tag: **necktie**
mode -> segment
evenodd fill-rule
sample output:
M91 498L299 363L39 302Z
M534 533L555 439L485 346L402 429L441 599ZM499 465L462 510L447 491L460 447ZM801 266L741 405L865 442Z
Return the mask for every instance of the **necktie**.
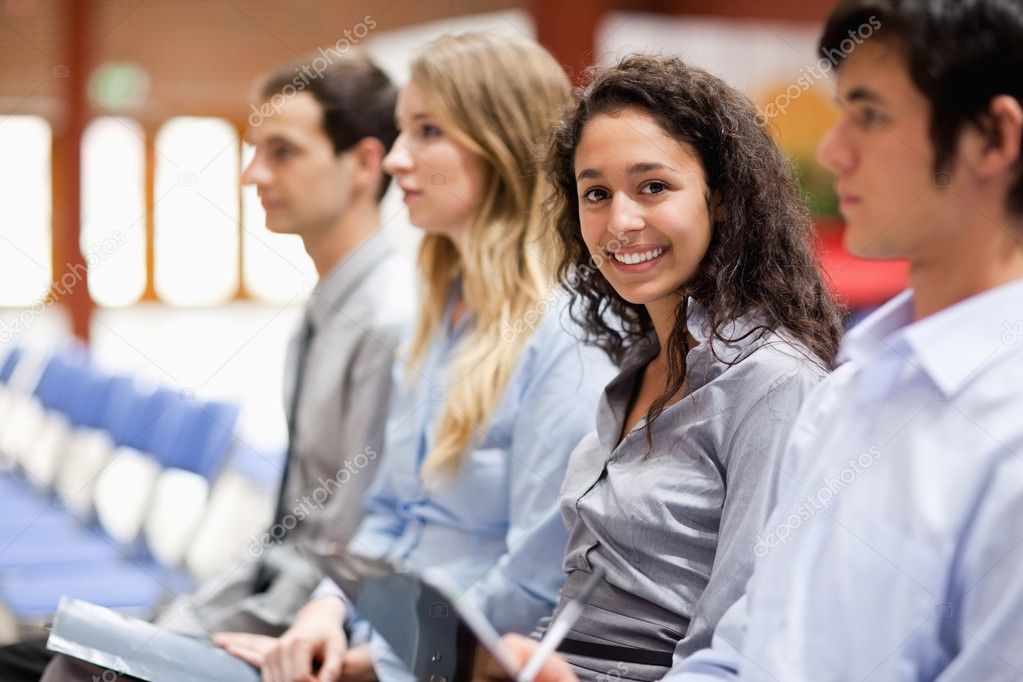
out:
M311 321L309 311L305 315L297 349L297 359L295 367L295 377L287 417L288 443L274 517L274 524L281 523L286 513L287 501L287 488L291 463L296 445L296 424L301 395L303 390L304 376L311 344L315 331Z
M316 331L311 318L311 310L307 306L298 340L293 387L287 413L288 443L274 516L274 525L281 525L279 530L272 525L271 530L275 538L282 541L287 530L283 523L288 507L288 486L290 470L295 451L297 438L296 427L309 351ZM326 314L320 316L321 324L330 319L345 303L353 292L357 290L376 267L381 267L389 255L380 252L382 242L376 242L376 250L363 255L361 263L348 266L349 275L347 281L334 285L341 289L340 295L335 297ZM277 576L278 568L271 567L266 560L259 562L252 586L253 593L261 593L270 588ZM313 295L321 292L321 281Z

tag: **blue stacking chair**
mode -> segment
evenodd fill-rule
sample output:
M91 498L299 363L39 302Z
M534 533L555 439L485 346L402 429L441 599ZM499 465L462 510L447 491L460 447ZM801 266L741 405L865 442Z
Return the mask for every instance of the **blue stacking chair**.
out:
M114 392L108 403L105 427L109 431L115 447L130 447L142 450L151 445L152 439L151 432L158 417L169 405L174 398L174 392L165 388L160 388L150 393L142 392L133 381L128 380L128 386Z
M9 477L5 479L0 494L0 518L10 518L12 509L27 508L30 512L33 508L40 509L52 493L49 489L54 474L55 463L47 457L35 457L33 447L53 434L53 423L45 421L37 428L22 434L19 450L9 453L17 463L22 473L21 477ZM68 401L67 394L76 383L76 379L87 357L81 347L74 345L53 353L47 360L33 389L32 395L47 415L61 414ZM24 424L9 424L10 428L24 428Z
M59 362L55 354L51 354L45 361L40 363L39 375L35 377L29 394L20 399L34 402L44 411L42 393L48 398L51 391L48 385L53 383L55 375L61 371L58 367ZM6 444L11 449L6 449L4 454L11 464L19 465L25 454L21 448L28 436L35 436L34 432L20 433L18 438L12 438L14 431L21 431L31 427L22 422L26 414L22 412L10 415L12 421L4 426L12 430L4 434ZM28 488L23 477L11 482L17 484L3 491L3 498L7 498L14 492L19 492ZM9 367L11 375L5 380L5 384L9 382L13 374L15 367ZM32 428L36 425L30 422Z
M93 370L81 384L81 402L89 407L76 407L80 418L74 419L82 426L96 428L106 432L116 445L123 444L118 441L118 435L132 424L131 420L137 418L137 412L143 401L131 378L124 376L105 376ZM4 545L5 531L13 526L23 526L25 517L35 517L47 510L62 512L61 500L50 500L47 495L41 495L26 488L30 495L3 496L0 500L0 547ZM64 521L63 515L47 513L47 519L60 517ZM36 526L43 521L36 520Z
M87 527L80 524L55 521L51 515L72 517L63 506L50 504L42 508L32 508L13 519L8 526L0 526L0 576L10 576L58 565L80 565L118 560L125 552L134 555L144 554L132 539L122 545L96 524ZM182 400L178 392L165 388L159 388L142 400L138 409L132 411L129 423L122 425L123 433L119 434L123 445L134 448L141 453L150 453L164 447L163 441L181 438L190 416L190 403ZM59 371L48 381L59 384L63 379ZM44 396L50 389L47 385L44 389ZM137 492L127 489L126 494Z
M90 564L84 567L65 565L49 568L45 573L0 580L0 597L17 616L28 619L43 617L53 610L62 595L68 595L127 612L146 613L161 599L180 590L184 585L182 574L173 566L162 565L151 557L138 554L115 562ZM165 415L156 431L160 440L153 448L163 467L185 470L204 477L214 476L221 467L232 445L234 426L238 416L238 407L230 404L180 401L193 407L176 434L169 432L175 420Z
M9 350L0 366L0 384L7 384L9 381L22 355L23 351L20 346L12 346Z
M33 435L32 440L23 444L23 450L19 455L19 462L33 486L46 494L55 479L61 461L62 447L69 431L69 417L72 410L77 409L76 401L81 400L83 378L90 372L88 354L74 346L66 350L55 353L45 368L36 387L35 395L45 410L47 417Z
M65 350L54 352L44 369L33 392L45 408L58 411L63 411L69 403L69 394L79 375L79 371L88 363L88 354L75 345Z
M235 427L240 411L239 406L232 403L210 401L202 403L194 416L194 420L181 443L177 445L176 452L169 453L163 464L167 467L174 467L194 472L209 481L215 477L229 453Z
M144 545L135 538L113 538L100 520L86 527L76 523L69 529L64 527L55 532L42 523L37 529L33 523L29 533L23 532L6 545L0 544L0 588L11 590L16 597L22 591L14 586L34 577L62 582L75 576L92 571L112 569L126 557L144 567L152 564ZM178 391L161 387L132 405L124 405L127 396L115 396L113 408L125 407L126 418L116 424L115 443L134 450L121 452L116 456L136 460L146 457L165 458L174 454L174 445L186 437L199 403L183 399ZM118 500L109 497L117 492L112 490L107 501L109 521L117 525L120 509ZM140 493L134 486L123 490L127 496ZM117 466L117 462L110 462L108 466Z
M49 502L33 505L22 502L23 510L9 515L0 529L0 575L8 578L31 571L52 569L55 565L75 565L118 560L125 553L144 558L144 552L132 538L121 545L96 523L84 528L61 504ZM173 445L187 434L187 423L194 411L193 404L182 400L178 392L161 387L130 406L123 403L132 395L115 397L115 409L125 408L125 419L116 423L115 444L136 449L140 453L159 457L173 452ZM47 376L43 391L48 396L51 384L61 382L61 368Z
M64 409L64 413L70 425L76 429L87 428L96 428L101 424L104 405L108 397L109 376L91 365L87 365L78 370L76 383L70 387Z
M56 496L47 500L39 497L27 503L23 500L13 512L4 513L0 519L0 548L25 529L51 543L59 539L66 539L80 532L79 522L88 523L92 520L91 499L91 482L100 472L113 437L112 427L120 416L115 410L115 400L128 398L138 402L138 394L131 377L106 375L94 368L90 368L80 378L78 385L73 389L74 395L68 416L76 431L66 444L68 450L55 481ZM10 502L2 507L11 507Z
M258 537L272 521L272 514L285 454L285 446L269 449L257 449L239 439L233 446L229 461L218 476L209 496L182 562L192 580L199 583L221 574L236 562L238 557L248 550L253 537ZM239 514L238 509L246 510L244 514Z
M23 351L19 345L10 348L0 365L0 429L4 429L7 425L7 421L10 417L9 410L13 397L7 392L11 390L8 385L22 355ZM13 474L13 462L3 461L5 457L0 457L0 490L3 490L3 486L7 485L4 476L9 473ZM0 451L0 455L6 454Z
M92 495L93 484L118 446L125 445L122 434L126 424L130 425L133 419L137 419L146 395L140 391L130 376L104 376L100 374L92 409L82 415L81 428L68 455L68 461L58 477L55 487L60 498L75 517L86 523L93 520Z
M113 385L110 379L89 366L62 365L59 361L54 366L56 370L49 373L43 391L48 400L58 402L69 431L63 437L51 442L49 446L63 450L37 454L56 459L54 465L57 469L54 473L54 482L65 457L70 435L77 429L96 428L101 424L102 411ZM0 503L0 528L20 526L54 510L61 510L60 502L52 499L52 490L48 488L40 490L25 489L23 493L5 496ZM63 386L62 396L49 395L50 391L55 393ZM0 540L5 536L0 531Z
M200 402L182 397L176 392L166 406L155 417L146 441L139 450L146 456L140 458L135 452L129 461L111 463L104 472L104 477L98 481L95 496L97 518L106 532L124 547L130 548L130 555L143 557L146 553L140 535L151 498L152 489L161 470L174 466L186 459L180 452L190 433L194 430L201 406Z

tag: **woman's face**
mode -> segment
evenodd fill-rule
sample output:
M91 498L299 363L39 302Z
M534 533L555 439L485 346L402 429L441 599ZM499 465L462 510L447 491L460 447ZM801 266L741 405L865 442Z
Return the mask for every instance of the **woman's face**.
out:
M695 153L688 144L678 142L663 130L653 117L639 109L633 108L596 116L585 125L575 152L574 163L582 237L602 273L621 297L634 304L676 306L680 298L679 289L693 278L709 246L713 223L704 171Z
M394 177L404 194L404 201L408 208L410 222L428 232L445 235L457 244L461 243L480 205L485 187L487 167L483 159L467 150L449 135L430 108L420 88L412 81L400 91L395 117L401 134L384 160L384 169Z

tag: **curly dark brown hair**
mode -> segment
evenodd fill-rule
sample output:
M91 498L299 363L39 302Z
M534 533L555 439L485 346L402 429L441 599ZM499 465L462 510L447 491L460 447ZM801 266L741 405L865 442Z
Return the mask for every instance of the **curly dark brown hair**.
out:
M629 349L649 336L653 326L645 307L624 300L603 276L595 276L591 255L581 235L574 157L583 129L595 115L636 108L650 115L674 139L692 148L704 169L710 194L717 197L721 217L713 226L710 244L693 278L682 286L682 301L668 342L666 390L652 403L646 419L649 425L685 384L687 354L691 347L687 326L689 297L706 307L713 350L716 342L734 343L750 335L783 330L812 353L812 360L832 370L842 330L840 312L824 284L813 242L813 228L788 162L770 136L751 101L714 75L675 58L631 55L613 67L591 70L589 86L576 90L573 103L553 132L544 165L557 190L548 204L564 251L558 274L571 296L571 315L584 328L592 341L620 363ZM725 333L730 322L753 312L759 324L744 337L728 338Z

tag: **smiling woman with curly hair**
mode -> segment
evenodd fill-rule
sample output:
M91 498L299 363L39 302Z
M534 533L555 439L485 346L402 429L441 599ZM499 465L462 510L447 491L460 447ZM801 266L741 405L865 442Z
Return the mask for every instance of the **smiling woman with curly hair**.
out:
M684 656L708 644L716 621L741 594L753 566L757 533L772 505L782 450L803 399L834 364L841 318L822 281L812 243L812 227L788 164L747 99L719 79L680 60L636 55L595 74L555 131L546 166L558 192L551 207L565 252L559 272L572 294L574 317L623 370L607 387L598 413L597 430L574 451L561 492L561 511L570 533L563 566L568 574L556 615L599 566L607 573L560 650L580 678L661 679L676 655Z

